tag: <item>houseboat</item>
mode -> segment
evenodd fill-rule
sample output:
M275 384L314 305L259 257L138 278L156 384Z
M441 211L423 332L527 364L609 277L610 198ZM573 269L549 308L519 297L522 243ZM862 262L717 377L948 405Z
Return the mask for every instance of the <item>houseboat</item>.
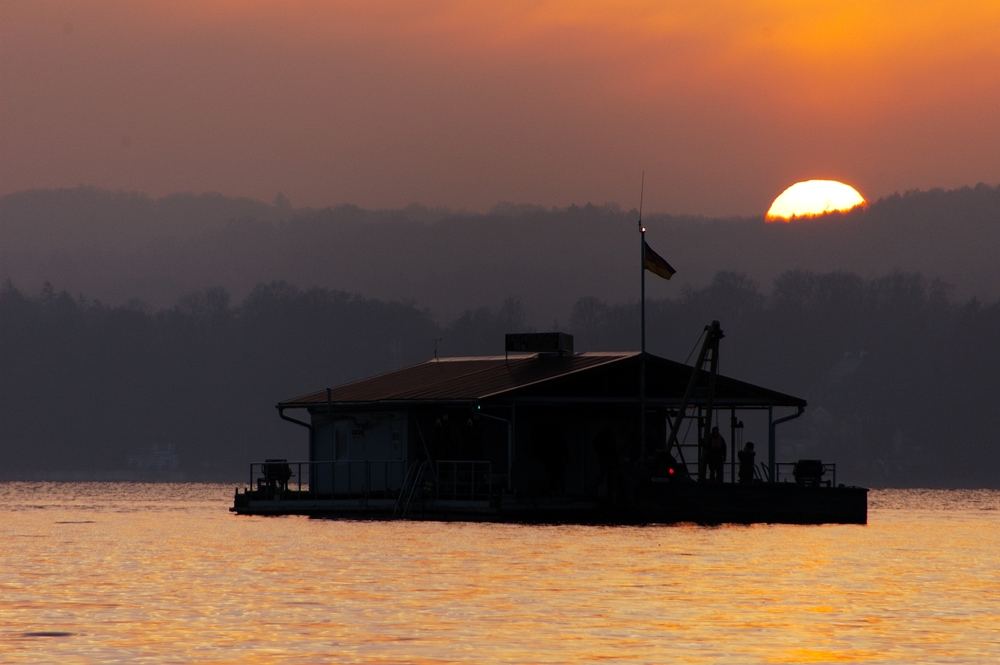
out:
M248 485L236 491L232 511L243 515L304 515L333 518L458 520L622 524L673 523L867 523L867 489L838 484L835 465L818 460L779 461L777 438L780 425L804 414L805 399L718 374L718 357L722 328L716 320L706 327L697 360L690 365L642 352L574 352L572 336L564 333L508 334L503 355L435 358L411 367L299 396L277 404L278 415L308 436L308 460L277 458L250 463ZM744 420L756 420L765 439L752 454L743 442Z

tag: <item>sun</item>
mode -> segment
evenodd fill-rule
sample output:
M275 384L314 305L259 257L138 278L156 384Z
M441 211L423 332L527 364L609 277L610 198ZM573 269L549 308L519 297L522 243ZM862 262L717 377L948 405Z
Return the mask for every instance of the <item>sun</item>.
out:
M808 180L795 183L783 191L773 202L765 216L766 222L789 222L796 219L814 217L833 212L844 212L866 204L866 200L854 187L835 180Z

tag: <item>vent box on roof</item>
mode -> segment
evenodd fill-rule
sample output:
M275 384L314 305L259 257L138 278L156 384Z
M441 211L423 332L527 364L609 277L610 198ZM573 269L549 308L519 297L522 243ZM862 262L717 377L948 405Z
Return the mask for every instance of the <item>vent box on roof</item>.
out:
M505 334L505 348L506 352L548 353L564 355L573 355L573 336L562 332L546 332L542 333Z

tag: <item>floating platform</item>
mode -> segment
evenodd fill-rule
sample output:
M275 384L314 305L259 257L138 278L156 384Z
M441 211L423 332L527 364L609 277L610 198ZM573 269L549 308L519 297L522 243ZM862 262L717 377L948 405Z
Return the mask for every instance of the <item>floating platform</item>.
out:
M266 488L236 493L231 511L243 515L304 515L312 517L343 519L387 519L577 524L675 524L679 523L722 524L780 523L787 524L867 524L867 489L860 487L803 486L795 483L764 483L751 485L665 482L654 482L633 500L610 506L605 502L560 498L521 499L503 494L479 500L427 498L406 506L396 498L384 496L364 496L327 498L314 496L307 491Z
M251 463L248 486L234 496L233 512L256 515L304 515L335 518L459 520L507 522L630 524L703 523L866 524L867 489L837 484L836 466L817 459L780 462L776 429L804 414L805 399L718 374L721 323L713 320L701 333L701 349L693 366L642 352L574 352L572 336L557 332L506 335L503 355L442 357L277 403L279 417L308 431L309 460L271 458ZM747 433L755 430L762 445L757 452Z

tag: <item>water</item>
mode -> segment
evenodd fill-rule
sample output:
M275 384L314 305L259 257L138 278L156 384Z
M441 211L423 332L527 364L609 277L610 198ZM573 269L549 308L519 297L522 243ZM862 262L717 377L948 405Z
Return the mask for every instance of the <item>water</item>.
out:
M869 526L598 527L356 522L232 516L227 511L233 488L223 485L83 483L0 483L0 663L138 661L144 662L545 663L975 663L1000 662L1000 491L873 491Z

